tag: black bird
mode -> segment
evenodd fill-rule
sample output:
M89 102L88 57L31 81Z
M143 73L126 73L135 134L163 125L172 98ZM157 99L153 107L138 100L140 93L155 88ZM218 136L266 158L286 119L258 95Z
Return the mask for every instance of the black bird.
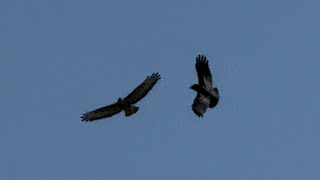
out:
M215 107L218 103L220 97L219 92L217 88L213 86L212 77L209 67L207 58L203 55L198 55L196 58L196 63L195 65L197 73L198 79L198 83L200 84L195 84L190 87L192 89L196 91L197 95L192 105L192 109L195 114L200 117L202 117L206 111L208 107L211 108Z
M118 98L117 102L114 103L110 105L105 106L90 112L85 113L82 117L82 121L92 121L108 117L110 117L124 110L125 114L125 116L129 116L137 112L139 108L140 107L134 106L132 106L146 96L148 92L152 89L159 79L161 79L160 74L156 73L154 73L150 76L149 76L138 86L126 97L124 99Z

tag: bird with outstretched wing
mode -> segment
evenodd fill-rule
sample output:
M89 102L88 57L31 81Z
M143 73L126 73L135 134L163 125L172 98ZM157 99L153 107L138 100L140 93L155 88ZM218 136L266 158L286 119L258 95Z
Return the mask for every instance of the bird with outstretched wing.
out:
M123 110L125 114L125 116L129 116L137 112L139 108L139 107L132 105L139 101L147 95L148 93L154 86L161 77L159 73L153 73L153 74L149 76L138 86L126 97L124 99L118 98L118 101L114 103L86 113L81 117L83 122L84 121L91 121L98 120L104 118L110 117L122 111Z
M190 88L197 92L197 95L192 105L192 109L195 114L200 117L202 117L206 111L208 107L212 108L216 106L218 102L220 97L218 89L213 85L212 76L209 67L208 61L205 55L198 55L196 58L196 63L195 65L197 73L198 79L198 84L193 84Z

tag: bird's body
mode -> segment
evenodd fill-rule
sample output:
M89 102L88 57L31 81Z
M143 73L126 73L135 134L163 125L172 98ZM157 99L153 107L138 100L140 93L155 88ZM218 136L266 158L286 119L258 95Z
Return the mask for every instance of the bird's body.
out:
M122 111L123 110L125 114L125 116L129 116L135 113L139 110L139 107L132 105L139 101L147 95L147 94L153 87L160 78L160 74L156 73L154 73L150 76L149 76L137 87L126 97L124 99L120 98L118 98L117 102L114 103L110 105L102 107L93 111L83 114L82 119L82 121L92 121L104 118L110 117Z
M197 95L192 105L192 109L197 116L202 117L203 115L206 111L208 107L211 108L215 107L218 104L220 95L219 96L219 92L217 88L213 86L212 77L209 67L207 58L203 55L198 55L196 59L196 67L198 79L198 84L193 84L190 88L197 92Z

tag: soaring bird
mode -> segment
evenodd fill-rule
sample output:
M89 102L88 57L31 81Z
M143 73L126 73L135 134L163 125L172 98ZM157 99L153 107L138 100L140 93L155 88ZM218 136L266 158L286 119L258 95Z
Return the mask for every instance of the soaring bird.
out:
M110 105L105 106L90 112L85 113L82 117L82 121L91 121L98 120L104 118L110 117L124 110L125 116L129 116L137 112L139 108L139 107L132 105L139 101L147 95L147 94L153 87L161 77L159 73L153 73L153 74L149 76L138 86L126 97L124 99L120 98L118 98L117 102L114 103Z
M198 84L193 84L190 88L197 92L197 95L192 105L192 109L195 114L199 117L202 117L206 111L208 107L211 108L215 107L217 105L220 96L217 87L213 87L212 76L209 67L207 58L203 55L198 55L196 58L196 63L195 65L197 73L198 79Z

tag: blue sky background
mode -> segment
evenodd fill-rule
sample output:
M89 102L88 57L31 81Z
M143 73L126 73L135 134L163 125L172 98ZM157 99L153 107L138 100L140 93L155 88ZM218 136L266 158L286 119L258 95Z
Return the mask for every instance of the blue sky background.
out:
M320 40L320 1L274 0L265 1L243 0L152 1L98 0L51 0L0 0L0 104L1 112L0 141L0 179L13 180L27 179L40 180L75 179L79 180L96 179L125 180L140 179L223 180L237 179L250 180L299 180L303 179L316 180L320 179L320 130L319 96ZM81 122L80 117L83 113L113 102L119 97L125 96L153 72L159 72L163 77L146 98L138 103L140 109L136 115L126 118L123 113L109 119L88 123ZM217 108L209 110L201 120L193 114L190 107L196 94L187 88L197 81L194 65L195 58L200 52L208 56L216 84L221 92L221 100Z

